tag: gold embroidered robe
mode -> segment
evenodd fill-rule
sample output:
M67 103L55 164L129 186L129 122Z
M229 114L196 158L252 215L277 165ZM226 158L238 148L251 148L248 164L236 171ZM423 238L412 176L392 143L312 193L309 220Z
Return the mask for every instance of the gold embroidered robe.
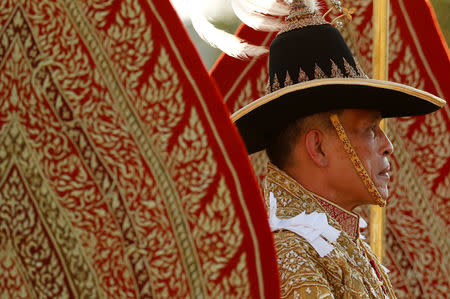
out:
M359 232L359 216L347 211L309 191L304 188L292 178L269 162L267 174L265 190L266 203L269 203L269 194L272 192L277 200L277 217L283 219L291 218L305 211L308 215L313 212L326 213L329 225L341 231L338 240L333 244L334 248L328 255L321 257L311 245L302 237L288 230L281 230L274 232L274 239L277 252L281 283L281 290L282 298L300 298L304 299L315 298L396 298L390 282L385 270L369 247L361 238Z

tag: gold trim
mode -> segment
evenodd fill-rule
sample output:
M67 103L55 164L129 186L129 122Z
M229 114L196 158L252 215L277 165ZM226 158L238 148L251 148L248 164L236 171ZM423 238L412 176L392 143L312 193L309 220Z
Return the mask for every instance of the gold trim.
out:
M330 59L331 65L331 76L326 75L317 63L315 63L314 71L314 75L311 80L319 79L334 78L367 78L367 77L362 70L362 68L360 72L358 69L357 63L355 58L354 58L356 69L349 64L345 58L341 58L344 64L344 69L341 70L332 59ZM272 85L270 87L269 93L280 89L287 86L295 84L292 81L288 84L284 83L284 86L280 86L279 82L277 79L277 74L275 74ZM306 75L304 71L300 67L299 74L297 79L297 83L308 81ZM285 71L287 72L286 79L289 72L290 71Z
M344 128L341 123L337 114L333 114L329 117L335 129L338 136L344 147L344 149L351 161L355 169L365 186L371 196L376 202L379 206L384 207L386 204L386 200L382 198L372 179L368 174L363 164L359 158L350 141L346 133Z
M296 91L320 86L335 85L354 85L388 89L405 93L417 97L434 104L442 108L446 103L446 101L430 93L402 84L386 81L371 79L343 78L327 78L298 83L278 90L260 98L247 105L231 115L231 119L234 123L240 118L251 111L286 94Z

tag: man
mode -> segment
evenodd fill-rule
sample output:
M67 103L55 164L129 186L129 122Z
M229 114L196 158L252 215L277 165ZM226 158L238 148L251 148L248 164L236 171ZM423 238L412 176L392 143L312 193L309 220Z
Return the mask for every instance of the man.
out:
M387 273L359 234L360 217L352 212L355 207L367 204L385 205L388 194L389 170L388 158L393 152L392 144L380 127L381 118L425 114L435 111L444 105L445 101L425 92L406 86L389 82L368 79L357 63L339 32L322 18L311 1L292 0L290 14L285 27L271 44L269 64L269 91L267 95L251 103L234 114L232 118L237 126L250 154L265 149L271 161L268 166L265 190L266 201L269 208L269 221L273 231L279 264L282 298L396 298Z
M322 113L297 120L280 134L267 150L270 159L280 167L269 163L265 194L274 194L278 205L278 217L293 217L304 211L308 214L315 212L325 212L329 218L328 224L338 230L343 231L333 246L333 250L321 257L311 244L300 239L296 233L283 227L274 234L280 268L282 292L283 297L312 298L383 298L384 294L395 297L388 278L367 245L359 237L359 217L351 211L357 206L365 204L378 204L372 197L354 169L328 117L331 113ZM343 109L338 114L358 155L383 198L388 196L389 164L387 158L393 151L392 145L380 127L380 113L375 110ZM278 147L291 148L280 158Z

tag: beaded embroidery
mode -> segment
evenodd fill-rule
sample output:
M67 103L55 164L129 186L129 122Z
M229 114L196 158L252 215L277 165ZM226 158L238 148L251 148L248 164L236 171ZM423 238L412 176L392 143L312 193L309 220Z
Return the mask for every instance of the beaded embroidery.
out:
M292 3L290 5L290 14L286 17L285 22L283 27L278 34L281 34L292 30L301 28L309 26L317 25L328 24L321 15L317 11L313 11L305 4L303 0L292 0Z
M325 72L316 64L314 70L314 77L310 79L306 74L300 67L299 71L299 75L296 82L300 83L305 82L310 80L328 78L362 78L367 79L367 77L355 58L356 69L349 64L345 58L343 58L343 62L345 70L345 74L332 59L330 59L331 65L331 73L328 77ZM279 82L277 75L275 74L272 85L266 90L266 94L273 92L282 88ZM287 72L283 87L289 86L295 83L291 78L288 72Z
M330 59L330 60L332 64L331 73L331 77L340 78L344 77L343 73L342 72L339 68L335 63L334 61Z
M360 77L360 76L355 70L347 61L344 57L343 59L344 63L344 67L347 75L348 77L355 78Z
M298 81L299 83L309 81L309 79L305 72L300 68L299 73Z
M387 274L370 249L360 238L353 239L342 228L339 222L329 214L329 210L324 208L320 203L316 201L316 196L284 172L269 162L267 169L266 185L264 191L267 206L271 191L278 200L276 214L280 219L284 219L296 216L304 211L308 214L314 212L325 212L330 216L328 220L330 225L342 231L332 253L325 257L320 257L314 249L301 237L289 231L283 230L274 233L274 240L277 252L281 283L281 294L283 298L294 297L306 299L325 298L364 298L371 299L385 298L383 288L387 291L389 298L396 298ZM373 261L380 273L381 279L377 276L370 262Z
M327 77L320 67L316 64L315 63L314 75L315 79L320 79L327 78Z
M292 78L291 80L288 70L286 73L286 76L284 84L285 88L287 86L289 86L293 84Z

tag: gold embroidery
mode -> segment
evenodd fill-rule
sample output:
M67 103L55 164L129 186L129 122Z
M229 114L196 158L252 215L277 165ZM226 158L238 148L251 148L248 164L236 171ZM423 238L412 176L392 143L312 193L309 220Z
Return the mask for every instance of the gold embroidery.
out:
M243 88L234 104L234 110L237 110L244 106L250 101L253 99L251 98L252 92L252 83L250 80L246 82L244 87Z
M285 87L288 86L292 85L293 83L292 79L291 79L288 71L287 70L284 84Z
M348 77L353 78L357 78L359 77L354 68L349 64L345 58L343 58L345 70Z
M427 182L426 177L419 177L414 170L417 166L412 162L417 157L423 157L423 163L427 163L427 169L433 173L438 173L440 168L430 167L427 156L439 157L438 162L448 158L445 152L436 151L428 152L428 148L422 149L419 145L426 143L429 137L426 129L420 130L420 134L414 134L414 137L409 140L408 144L401 138L413 123L406 121L401 121L397 119L393 119L389 123L387 133L395 149L395 158L398 162L399 168L393 170L400 186L407 186L407 194L400 194L394 193L393 197L398 199L402 204L389 204L386 208L392 212L387 214L388 222L404 229L410 227L408 222L411 217L397 217L397 214L404 209L409 210L411 205L415 211L420 211L420 218L424 226L430 231L426 235L432 242L437 245L442 253L442 265L449 265L450 261L450 245L447 239L446 233L441 228L447 225L441 220L444 219L445 211L433 209L433 203L438 202L440 207L447 197L448 194L439 194L439 189L449 192L449 179L444 180L438 187L437 193L434 198L429 187L432 182ZM439 130L435 136L445 136L446 128L440 125L445 122L439 114L426 116L438 119L424 121L428 124L434 123L433 130ZM414 255L421 256L425 255L429 244L426 238L415 238L408 241L417 244L419 249L414 252ZM442 270L431 264L427 263L423 270L425 274L432 276L436 273ZM442 143L434 143L428 147L433 149L446 148ZM437 140L434 142L443 142L443 140Z
M205 199L207 192L214 192L215 184L210 184L214 181L219 180L217 169L212 150L208 146L210 141L199 115L200 111L195 106L183 112L183 90L178 83L177 73L173 69L170 62L177 58L168 56L163 46L153 76L157 84L152 85L149 78L148 88L151 93L149 100L155 102L165 100L161 95L168 94L167 99L171 99L163 110L164 114L156 119L161 122L155 123L154 119L149 120L141 117L150 130L159 129L165 133L177 124L170 121L171 117L175 116L175 121L178 122L177 113L182 114L188 119L188 123L179 128L181 133L176 139L168 155L162 157L174 182L164 180L167 178L156 176L161 179L158 185L168 183L175 186L181 197L180 204L187 213L174 222L186 217L194 232L200 224L198 220L201 216L208 224L214 224L214 215L207 213L205 209L199 210L200 201ZM204 295L200 289L207 280L203 280L202 273L196 273L199 262L193 252L184 252L184 247L190 245L187 241L190 236L184 236L186 240L181 240L180 253L184 259L186 272L196 274L192 279L195 284L190 290L193 297ZM213 258L220 258L223 265L232 258L239 258L245 262L236 263L234 269L228 269L233 276L237 271L241 274L247 271L246 259L238 256L230 257L230 250L223 254ZM231 287L235 286L245 295L248 290L234 281L235 277L230 277L224 272L221 276L225 290L227 289L226 283L228 279ZM237 227L241 227L237 218L228 213L223 215L223 221L228 221ZM126 87L128 92L133 95L137 82L130 82ZM207 234L207 242L214 243L215 234ZM215 230L215 225L202 228L207 230ZM192 235L193 241L197 244L197 234ZM177 204L177 198L171 203L165 205ZM206 259L201 261L202 265L210 261ZM218 272L218 268L209 268L210 273L213 269ZM245 282L244 278L239 278L239 282ZM133 13L138 13L142 10L136 9ZM257 259L258 250L256 247L255 254ZM161 272L164 276L173 275ZM138 26L134 32L140 32ZM233 235L232 240L239 239ZM232 188L226 183L226 188ZM144 148L149 146L144 143ZM184 75L181 71L179 75ZM165 83L160 85L160 81ZM161 136L167 138L165 134ZM181 292L179 296L184 296ZM259 267L258 261L256 267Z
M315 63L314 75L315 79L320 79L327 78L327 77L320 67L316 64Z
M222 269L228 266L223 260L227 260L233 258L239 250L242 245L242 235L240 232L240 223L236 219L236 215L232 205L230 191L226 185L224 177L220 177L216 193L210 202L204 207L204 211L198 218L198 224L193 231L198 247L200 257L204 262L202 266L205 276L209 278L207 285L208 292L212 298L222 297L226 294L235 296L239 298L247 298L250 294L250 290L245 286L248 286L247 266L246 262L245 253L238 257L239 261L231 273L220 275ZM226 215L226 217L216 218L212 216L217 214ZM234 293L230 291L234 289Z
M262 191L263 189L264 191L264 182L266 175L266 168L268 161L269 163L269 158L268 158L265 150L257 152L251 155L250 156L251 163L255 173L258 181Z
M310 26L326 24L328 23L324 19L319 12L312 11L304 2L304 0L294 0L289 4L290 11L288 16L286 17L285 22L283 27L278 34L279 34L296 29L305 27Z
M368 174L359 158L353 148L348 138L342 125L341 124L337 115L334 114L330 116L332 123L335 128L339 138L343 144L344 148L350 159L355 169L362 180L367 189L371 196L376 202L379 206L384 207L386 204L386 200L382 198L372 180Z
M331 73L328 77L321 68L316 64L314 70L314 76L311 80L317 79L332 78L362 78L367 79L367 77L362 69L359 65L355 59L357 71L347 62L345 58L343 58L345 70L345 75L336 63L330 58L331 66ZM298 83L306 82L310 80L304 71L300 68L299 70ZM271 90L272 92L281 89L278 79L275 75ZM287 75L286 78L289 78L288 82L291 82L290 76ZM286 87L293 84L288 84L283 86Z
M331 63L332 63L331 72L331 77L338 78L343 78L344 76L342 72L339 68L335 63L334 61L330 59Z
M155 180L163 200L166 211L171 223L173 234L178 242L165 242L164 249L167 253L177 251L177 246L179 246L179 253L184 266L183 270L179 269L175 271L176 267L180 267L179 262L168 265L170 268L171 275L181 276L179 281L184 283L185 276L189 284L188 288L193 297L205 296L206 292L203 276L200 263L193 238L190 231L187 215L183 212L181 204L181 198L170 174L160 165L167 165L163 161L158 147L153 145L144 128L145 126L132 105L134 99L129 99L121 81L117 80L116 74L108 63L108 58L103 52L99 51L102 47L96 35L88 29L90 26L87 20L80 11L78 6L74 1L65 0L68 12L74 21L74 25L80 29L76 30L81 34L89 47L92 57L100 69L108 89L111 93L115 102L120 108L127 123L127 126L134 138L138 143L142 153L147 161ZM133 5L137 8L134 12L143 15L143 11L137 1ZM157 279L165 279L163 273L164 269L161 269ZM160 58L164 60L164 50L161 50ZM165 117L159 117L154 120L159 121L165 120ZM129 89L137 86L130 83L127 87ZM178 288L185 288L185 286L175 286ZM165 283L164 288L170 287ZM164 72L160 72L161 76L164 76ZM137 78L133 76L130 78L136 80ZM158 73L158 69L155 69L155 73ZM182 95L178 93L178 98ZM158 124L151 124L154 126Z
M359 236L360 232L359 231L359 216L340 207L333 202L329 201L324 198L314 194L310 195L315 198L320 205L326 210L328 214L332 217L339 223L342 228L342 230L346 232L352 239L356 240Z
M34 67L31 82L40 98L45 98L53 107L62 125L66 128L67 134L78 148L82 161L88 169L83 175L84 180L89 179L89 172L93 174L93 179L105 196L106 202L110 205L125 238L125 246L130 246L138 239L134 224L129 215L125 210L125 204L119 189L115 183L105 163L94 149L94 143L80 124L72 110L69 100L75 94L69 92L67 99L59 89L84 88L80 86L80 82L76 82L68 87L67 80L63 78L68 76L65 65L39 55L31 55L26 58L32 60L30 64ZM138 269L143 263L144 255L135 253L129 261L134 274L139 276L146 281L140 284L138 292L144 297L150 289L150 277L147 270ZM71 201L70 197L74 196L78 199L81 195L68 192L74 186L64 180L59 180L55 188L68 194L67 201ZM20 6L14 17L14 26L28 24L26 21L22 21L22 10ZM38 49L31 35L27 40L26 47L34 50ZM94 192L85 185L87 181L75 183L77 189L83 189L87 192ZM59 167L65 168L66 163L74 165L73 157L61 160ZM51 66L57 66L62 72L51 72ZM95 123L102 118L94 116L89 120ZM96 87L92 86L93 99L97 96ZM126 264L122 264L124 273L129 276ZM22 28L19 34L26 34L31 32ZM122 203L114 206L114 199L118 199ZM105 235L103 231L98 231L96 237ZM92 72L95 79L98 73L95 68ZM73 28L63 31L70 35ZM102 262L100 257L96 257L95 263ZM55 81L62 81L62 86L58 86ZM105 116L108 112L108 107L104 107ZM95 196L97 200L101 196L98 192ZM116 131L115 136L124 133ZM111 265L104 265L105 270ZM80 62L79 67L86 66ZM79 166L81 175L83 167ZM78 75L83 72L73 72ZM97 127L104 128L104 124ZM109 136L108 132L101 132ZM60 175L69 177L64 173ZM88 80L86 85L92 82ZM105 94L104 99L109 98ZM123 139L125 141L126 137L122 135ZM105 145L110 146L107 141ZM67 138L64 135L61 139ZM79 289L86 289L84 286ZM89 121L85 121L88 126ZM29 53L34 51L26 51Z
M330 255L322 258L317 253L303 238L289 231L276 231L274 237L278 259L281 282L281 292L283 298L292 296L296 294L302 294L306 298L316 298L320 295L333 294L334 298L383 298L384 294L381 285L385 287L392 298L396 298L387 276L378 261L373 260L382 275L383 283L379 280L370 262L374 256L371 252L370 247L360 239L354 240L342 231ZM269 193L273 192L278 201L277 214L280 219L293 217L304 211L308 214L315 212L327 213L311 194L292 178L269 162L267 172L265 192L265 200L269 200ZM343 229L335 219L327 215L329 224L337 229Z
M266 81L268 85L269 83L268 78L268 74L267 67L263 67L260 72L260 74L257 79L256 82L255 86L256 90L256 95L257 97L261 97L268 93L266 93ZM250 99L247 99L248 102L245 105L252 101L254 101Z
M309 79L305 72L300 68L299 73L298 81L299 83L309 81Z
M149 13L133 0L122 1L118 7L107 1L84 1L82 6L69 0L62 3L41 0L42 5L26 5L27 12L22 15L22 7L13 15L13 22L3 22L1 56L0 84L5 95L0 99L3 120L21 119L12 127L24 127L34 150L24 150L21 142L19 151L38 160L42 165L32 167L36 173L26 173L25 187L16 184L27 161L18 160L20 165L9 174L15 188L6 188L21 196L14 201L28 199L25 190L45 207L36 207L48 220L57 219L45 227L55 245L55 251L40 251L27 257L28 263L39 268L30 277L42 270L63 283L65 273L73 274L66 286L75 290L75 296L62 290L61 297L128 297L132 294L142 298L158 297L151 293L156 288L159 294L175 294L180 297L208 297L200 261L195 253L197 240L189 229L201 224L196 217L201 217L206 233L217 228L213 221L225 201L227 214L220 214L224 230L230 228L222 247L213 258L223 265L233 264L222 273L214 272L218 268L208 267L208 274L220 276L221 284L215 291L221 293L236 289L236 297L249 297L248 260L255 262L261 284L259 251L252 223L247 226L251 233L254 257L242 252L242 225L237 218L227 190L233 190L242 206L242 212L248 215L235 171L228 157L224 158L231 173L227 180L218 176L213 152L207 150L210 139L205 130L214 130L214 123L206 129L198 115L208 115L207 109L201 110L196 104L188 110L180 72L171 64L178 59L162 43L154 50ZM199 201L206 192L217 193L216 200L210 203L213 207L199 212ZM0 168L5 175L11 160L3 160L3 155L19 144L12 143L0 151ZM38 295L52 287L46 295L59 298L51 292L60 286L48 283L35 291ZM47 254L49 270L41 266L40 254ZM0 126L0 144L7 133L8 124ZM192 172L176 169L183 163L196 168ZM216 235L208 234L203 241L214 245ZM39 234L39 242L31 238L33 244L47 244L46 238ZM154 70L144 70L143 65L155 61ZM63 270L55 262L55 252L64 265ZM14 1L9 1L2 12L12 9ZM59 215L59 203L68 214ZM191 197L180 194L190 188ZM39 217L27 216L29 224ZM43 226L35 224L33 229L41 230ZM29 15L32 20L31 27L26 19ZM180 134L172 132L176 125ZM35 42L32 33L39 36ZM112 15L116 22L108 20ZM7 62L12 57L14 63Z
M83 250L77 240L73 237L75 233L62 208L58 204L52 189L42 174L42 170L35 161L36 157L23 136L25 133L16 120L5 126L7 130L0 141L0 165L10 164L9 170L2 169L0 192L4 211L9 217L5 218L0 215L0 221L4 222L7 235L0 234L2 242L0 249L1 255L11 256L16 254L27 274L31 289L43 296L54 296L61 295L68 296L74 292L80 295L85 294L91 294L95 298L100 298L94 271L90 267L83 254ZM48 280L48 284L37 287L41 275L45 275ZM40 249L38 254L30 254L34 249L35 244ZM19 241L21 246L9 246ZM32 96L29 101L37 101ZM24 215L16 214L23 210ZM8 231L14 226L14 232ZM48 236L49 231L52 237Z
M404 54L401 61L399 66L393 73L393 80L396 82L401 82L408 85L412 86L418 89L424 89L425 81L423 77L420 73L420 69L417 65L417 63L412 55L410 47L406 46L404 50Z
M277 77L277 73L276 75L275 73L272 85L272 92L276 90L280 89L280 85Z
M304 17L293 16L289 21L290 22L285 22L285 24L278 34L280 34L293 30L309 26L328 24L329 23L325 21L322 16L316 13L315 13L308 16Z
M369 78L365 73L358 61L356 57L354 57L355 62L358 75L358 77L363 78L369 79L367 78Z

